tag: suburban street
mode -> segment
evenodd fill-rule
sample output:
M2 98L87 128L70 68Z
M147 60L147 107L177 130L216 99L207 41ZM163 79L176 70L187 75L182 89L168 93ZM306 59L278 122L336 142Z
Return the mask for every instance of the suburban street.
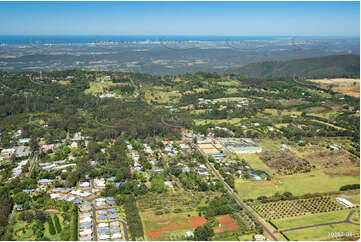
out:
M31 158L30 163L29 171L27 175L29 178L31 174L37 160L38 158L39 150L40 149L36 150L35 149L33 157Z
M99 197L97 196L90 200L89 202L91 202L92 206L92 213L93 227L94 241L96 241L98 240L97 233L97 227L98 223L96 219L96 213L97 209L94 203L94 200ZM127 229L127 225L125 221L119 219L114 221L120 221L118 222L122 223L124 234L125 240L128 241L129 241L129 237ZM91 185L93 189L95 188L94 184L94 180L91 180Z

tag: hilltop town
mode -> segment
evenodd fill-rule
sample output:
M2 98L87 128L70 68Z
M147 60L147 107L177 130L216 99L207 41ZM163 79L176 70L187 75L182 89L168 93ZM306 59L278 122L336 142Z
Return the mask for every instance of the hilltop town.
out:
M253 78L240 75L199 72L192 74L157 76L142 73L75 71L56 71L39 74L34 72L2 73L0 97L0 210L1 237L7 240L216 240L340 240L359 238L360 197L359 122L359 77L353 75L268 78Z

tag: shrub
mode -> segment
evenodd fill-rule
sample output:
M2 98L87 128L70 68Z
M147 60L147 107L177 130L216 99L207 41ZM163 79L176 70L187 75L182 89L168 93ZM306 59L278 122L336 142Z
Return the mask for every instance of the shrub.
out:
M74 241L78 240L78 210L77 206L74 206L72 214L70 221L70 240Z
M60 233L62 230L59 220L58 216L55 214L54 216L54 220L57 233Z
M49 229L50 234L52 235L56 234L56 232L52 219L50 215L49 215L47 219L48 223Z
M350 185L345 185L341 187L340 186L340 191L351 190L360 189L360 184L354 184Z

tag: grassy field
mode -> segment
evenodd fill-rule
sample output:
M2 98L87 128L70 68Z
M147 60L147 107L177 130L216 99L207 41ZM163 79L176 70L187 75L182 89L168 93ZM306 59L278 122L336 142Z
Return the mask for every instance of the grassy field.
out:
M166 88L158 86L150 87L149 86L141 88L145 91L147 101L153 101L161 103L173 103L178 101L181 95L178 91L174 90L169 90Z
M240 101L248 99L244 97L228 97L226 98L222 98L214 99L214 101L223 102L233 102Z
M281 142L282 141L273 139L269 139L265 138L267 139L263 139L260 141L255 142L262 148L262 151L279 151L281 147Z
M359 233L360 229L359 225L348 224L344 223L343 224L339 224L324 226L317 227L313 228L297 230L283 233L291 240L311 241L318 240L327 240L336 239L331 233L335 232L339 232L345 234L350 232L354 234Z
M253 237L254 236L250 234L248 235L242 235L238 237L238 241L252 241Z
M264 170L268 172L268 173L272 175L273 174L271 170L266 164L261 161L258 155L259 154L240 154L236 155L241 159L244 159L248 163L250 167L256 170Z
M308 173L305 173L288 176L279 176L270 181L265 181L247 182L236 180L236 190L242 199L255 198L262 195L270 196L277 192L283 193L286 192L290 192L295 195L303 195L309 193L314 193L318 192L323 193L327 192L338 191L341 186L349 184L354 184L359 183L360 177L347 175L348 172L359 172L358 168L351 168L349 169L339 169L315 170ZM327 171L329 175L324 172ZM281 181L281 184L277 181Z
M17 213L16 216L16 222L13 227L14 233L14 237L16 240L25 241L34 240L36 239L34 234L32 230L32 226L35 224L35 220L31 223L30 224L19 219L19 214L21 213ZM48 222L44 222L44 237L45 237L53 241L57 241L61 240L61 234L59 233L54 234L56 235L51 235L49 231L49 229ZM58 215L59 221L62 227L63 230L64 228L64 222L63 218L59 213ZM54 218L53 222L55 226ZM53 219L53 214L52 217Z
M216 241L237 241L248 240L252 240L252 235L245 235L241 237L244 237L240 240L238 236L236 234L237 231L226 231L224 232L216 233L214 239Z
M89 82L90 87L84 91L86 95L87 94L91 94L96 95L94 94L99 94L103 93L104 89L114 85L111 81L108 81L104 82Z
M345 220L347 216L350 212L352 210L342 210L338 211L335 211L317 214L300 216L287 218L284 219L272 220L273 224L275 224L278 228L280 230L299 227L304 226L313 225L330 222L335 222Z
M308 81L318 83L321 87L325 88L329 88L331 84L332 86L332 90L338 92L348 95L356 97L360 97L360 79L344 78L339 78L335 79L314 79Z
M225 81L217 82L217 85L228 86L239 86L240 84L240 82L239 81L231 80L229 81Z
M31 240L35 240L35 237L31 228L34 223L28 224L18 219L18 214L16 214L16 222L13 227L13 231L14 237L15 238L18 240L23 241Z
M360 190L349 190L347 191L343 191L342 194L337 194L333 195L334 198L341 197L345 199L346 199L354 204L360 204Z
M207 199L203 193L197 193L192 195L185 192L178 191L177 193L164 193L155 198L149 194L138 200L137 203L139 209L143 224L146 240L168 240L171 238L179 241L183 235L184 236L186 231L192 231L193 222L194 216L198 216L198 213L196 209L199 206L204 206Z
M212 123L216 125L222 123L228 123L236 125L240 125L240 123L241 119L239 118L235 118L228 120L224 119L218 120L194 120L196 125L203 125L208 123Z

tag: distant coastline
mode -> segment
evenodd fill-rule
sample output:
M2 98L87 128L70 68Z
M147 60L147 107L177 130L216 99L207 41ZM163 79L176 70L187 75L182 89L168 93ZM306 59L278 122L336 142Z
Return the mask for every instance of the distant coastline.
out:
M162 41L185 41L212 42L237 41L241 41L262 40L266 41L277 40L282 40L295 38L295 36L206 36L184 35L169 35L171 36L163 35L0 35L0 44L4 45L24 45L37 43L38 44L84 44L98 42L150 42L154 43ZM310 39L359 39L359 37L341 36L297 36L297 39L307 40Z

